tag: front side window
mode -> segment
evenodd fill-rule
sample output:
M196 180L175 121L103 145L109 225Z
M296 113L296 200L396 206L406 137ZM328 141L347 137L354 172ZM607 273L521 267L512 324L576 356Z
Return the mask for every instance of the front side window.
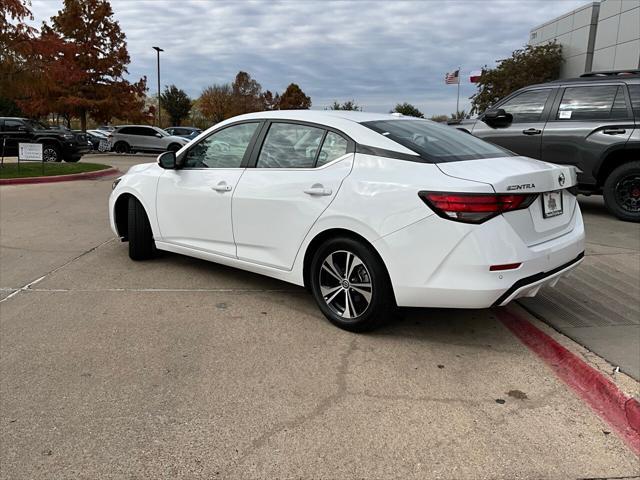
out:
M257 161L257 168L311 168L315 165L316 155L325 131L323 129L302 125L283 123L273 123L270 127Z
M400 144L419 154L421 158L433 163L452 162L457 161L512 156L512 153L469 134L445 125L441 125L431 121L415 119L417 120L391 120L364 122L363 125Z
M332 132L328 132L322 145L318 158L316 166L318 167L328 163L346 154L348 146L347 140L337 134Z
M628 117L623 88L615 85L604 85L600 86L591 86L569 87L565 89L556 117L557 120L592 120L618 118L624 118Z
M184 163L184 168L241 168L246 151L258 127L259 123L245 123L228 127L216 132L199 142L188 150Z
M551 90L552 89L542 89L540 90L533 90L524 92L515 96L498 107L502 109L513 116L513 123L524 123L541 121L543 111Z

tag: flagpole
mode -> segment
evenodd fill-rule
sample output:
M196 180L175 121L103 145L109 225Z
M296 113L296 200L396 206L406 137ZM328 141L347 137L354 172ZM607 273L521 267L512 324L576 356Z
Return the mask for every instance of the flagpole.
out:
M458 72L458 76L457 80L458 80L457 90L457 94L456 113L455 112L456 119L458 116L459 108L459 104L460 84L461 72L461 68L459 65Z

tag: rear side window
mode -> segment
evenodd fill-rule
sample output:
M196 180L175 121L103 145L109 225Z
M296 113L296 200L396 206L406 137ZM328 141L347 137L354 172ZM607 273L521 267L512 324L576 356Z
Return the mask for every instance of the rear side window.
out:
M20 128L18 127L23 127L25 126L23 122L18 120L5 120L4 123L4 131L16 131Z
M514 156L509 151L451 127L426 120L390 120L366 122L362 124L419 154L422 159L432 163L438 163L499 157Z
M304 125L284 123L273 123L270 127L259 155L256 168L313 168L316 160L316 155L320 146L325 130Z
M634 115L636 118L640 118L640 84L628 84L628 87L632 105Z
M513 115L513 123L524 123L541 121L545 105L552 89L540 89L523 92L508 100L503 104L498 107Z
M556 117L557 120L595 120L619 118L628 118L628 113L623 88L615 85L603 85L599 86L592 86L570 87L565 89Z
M333 132L328 132L326 136L319 154L316 166L318 167L328 163L346 154L347 153L348 143L343 137Z
M121 129L117 132L117 133L125 135L131 135L135 134L134 132L134 128L130 127L125 127Z

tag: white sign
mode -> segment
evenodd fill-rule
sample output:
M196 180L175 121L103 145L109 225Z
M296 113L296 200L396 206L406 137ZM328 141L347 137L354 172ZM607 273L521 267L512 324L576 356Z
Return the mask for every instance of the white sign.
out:
M20 161L43 161L43 144L25 143L19 143L19 153L18 157Z
M562 110L564 111L559 111L559 119L571 119L572 113L572 111L570 110Z

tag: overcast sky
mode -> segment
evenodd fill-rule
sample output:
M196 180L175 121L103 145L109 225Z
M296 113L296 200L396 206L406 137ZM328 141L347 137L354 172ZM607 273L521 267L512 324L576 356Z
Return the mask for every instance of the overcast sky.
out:
M266 89L282 92L290 82L297 83L312 98L313 108L322 108L336 100L353 99L368 111L388 112L396 103L407 101L417 106L426 114L447 114L455 111L456 87L444 85L444 74L462 65L461 106L468 109L468 98L476 89L468 80L468 73L486 64L490 65L526 44L531 28L586 3L586 0L448 0L380 1L350 0L336 1L304 0L271 1L175 0L112 0L114 13L127 37L131 63L128 69L133 80L146 74L152 94L157 88L155 44L166 50L161 55L161 85L174 84L196 97L206 85L230 82L239 70L246 70ZM62 0L32 0L32 8L37 24L53 15L62 7Z

